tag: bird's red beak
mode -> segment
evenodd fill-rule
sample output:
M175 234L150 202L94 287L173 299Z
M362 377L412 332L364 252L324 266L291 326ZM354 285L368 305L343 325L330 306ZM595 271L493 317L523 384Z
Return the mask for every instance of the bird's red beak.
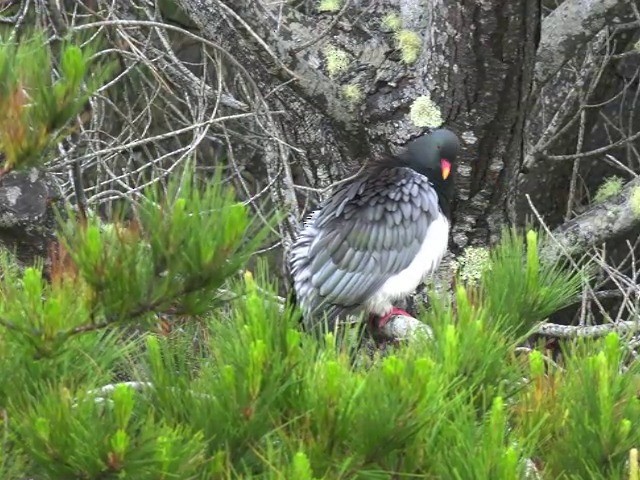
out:
M448 160L444 159L440 159L441 167L441 171L443 180L447 179L450 173L451 169L451 164Z

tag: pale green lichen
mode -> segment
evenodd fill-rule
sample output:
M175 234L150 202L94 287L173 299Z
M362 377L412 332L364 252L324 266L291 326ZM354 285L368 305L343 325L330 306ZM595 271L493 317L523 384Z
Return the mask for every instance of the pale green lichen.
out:
M342 95L352 107L362 102L364 98L364 94L361 87L357 84L349 84L342 87Z
M640 51L640 40L638 40L634 45L634 47L633 47L635 51Z
M402 20L399 14L395 12L391 12L384 16L382 20L382 26L387 30L391 31L396 32L402 28Z
M342 4L342 0L320 0L317 7L318 11L323 12L337 12L341 8Z
M424 95L415 99L415 100L411 106L409 116L414 125L421 127L429 127L433 128L438 127L444 122L440 111L428 95Z
M640 217L640 186L635 186L632 191L629 199L629 203L633 214L637 217Z
M417 33L410 30L403 29L395 33L396 48L400 50L402 61L409 65L413 64L418 59L422 46L422 42L421 38Z
M623 181L620 177L614 176L607 178L604 182L598 189L594 197L594 203L601 203L609 198L618 194L622 191Z
M346 70L349 64L348 54L344 51L334 46L328 46L324 51L326 66L327 71L331 77L333 77Z
M464 250L464 251L456 260L452 262L452 267L454 271L463 282L473 285L479 282L484 272L491 268L489 251L487 248L470 246Z

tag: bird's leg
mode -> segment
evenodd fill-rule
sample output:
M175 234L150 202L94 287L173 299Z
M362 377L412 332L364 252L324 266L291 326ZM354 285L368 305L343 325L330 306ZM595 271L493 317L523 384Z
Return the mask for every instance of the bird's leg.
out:
M393 306L389 313L379 318L377 322L377 328L379 329L381 328L390 321L392 317L397 316L405 316L412 317L412 315L405 311L401 309Z

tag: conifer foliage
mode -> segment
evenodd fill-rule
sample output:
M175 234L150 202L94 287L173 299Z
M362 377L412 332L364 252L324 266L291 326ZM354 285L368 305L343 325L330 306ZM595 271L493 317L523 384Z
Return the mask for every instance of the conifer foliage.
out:
M50 48L45 48L46 40L41 32L37 31L18 40L11 38L0 39L0 149L4 156L3 173L19 168L38 165L48 149L71 132L71 120L82 111L91 94L95 92L111 69L109 64L102 64L100 68L89 70L93 63L92 56L95 52L96 42L81 48L69 40L61 41L59 59L55 67ZM58 73L52 77L53 69Z
M126 214L105 225L93 216L78 222L71 210L59 219L60 256L46 281L40 265L19 270L8 253L1 256L0 271L0 479L232 479L236 478L341 479L437 478L442 479L590 478L637 478L638 462L627 460L640 441L640 403L636 396L638 367L629 357L623 340L613 333L603 339L569 343L559 364L547 357L543 348L522 348L525 338L549 315L573 301L587 278L586 273L540 261L538 234L507 231L472 285L459 279L452 298L432 294L432 303L420 317L434 329L432 338L416 338L381 354L353 353L358 344L337 332L319 339L300 330L294 305L282 304L267 266L259 261L254 274L238 275L268 234L217 176L203 183L187 168L163 189L151 188ZM41 148L40 135L31 131L14 151L22 155ZM187 319L170 332L157 330L158 316ZM0 102L7 102L14 89L1 90ZM0 47L0 64L14 58Z

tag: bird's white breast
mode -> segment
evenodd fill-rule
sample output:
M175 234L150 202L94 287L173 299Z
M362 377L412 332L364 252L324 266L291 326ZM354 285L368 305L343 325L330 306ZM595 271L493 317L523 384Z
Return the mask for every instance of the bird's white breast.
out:
M367 303L370 311L379 315L384 315L392 308L392 301L405 297L413 292L426 276L435 272L446 252L448 246L449 222L441 212L438 217L430 224L427 233L418 253L408 267L397 274L389 278Z

